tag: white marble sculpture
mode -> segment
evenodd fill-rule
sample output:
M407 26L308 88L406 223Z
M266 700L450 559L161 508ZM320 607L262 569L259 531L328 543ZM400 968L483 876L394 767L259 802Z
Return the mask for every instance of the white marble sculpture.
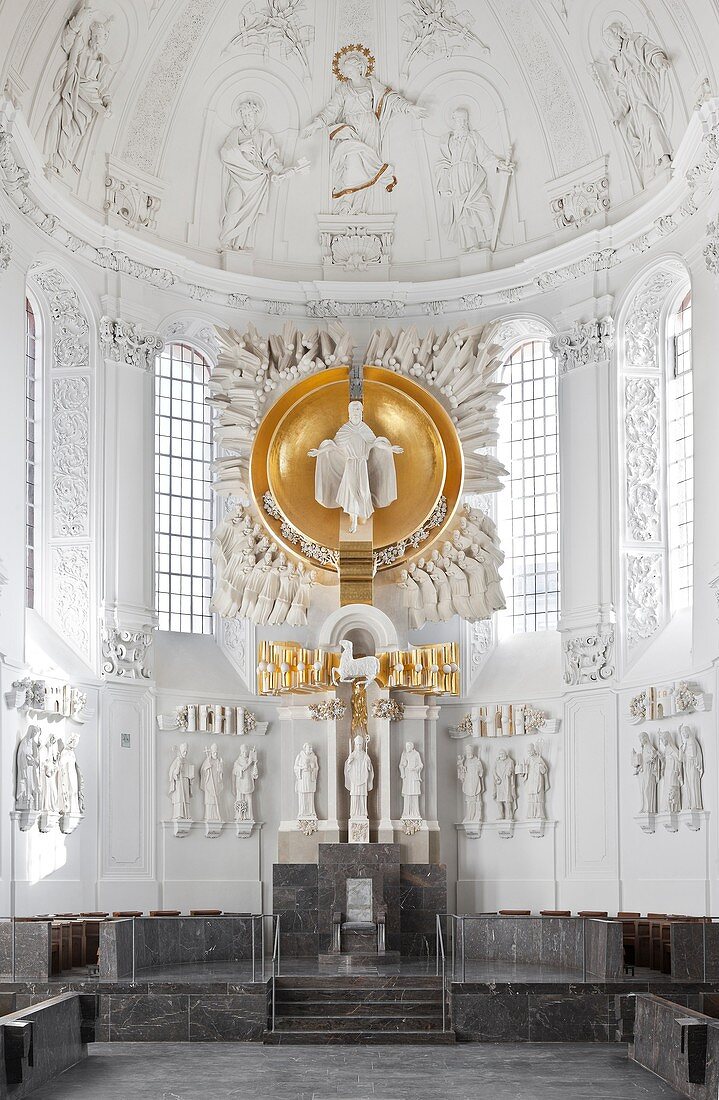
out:
M58 769L62 744L51 731L47 740L41 749L40 758L40 813L38 819L38 827L41 832L46 832L59 822L60 802Z
M312 746L308 743L304 743L294 762L295 790L298 795L298 822L305 822L316 821L315 798L319 768L318 758Z
M423 557L410 564L397 583L402 591L402 603L408 610L410 628L414 629L426 622L448 621L455 614L471 622L488 619L505 605L498 569L505 557L498 545L496 526L488 516L465 506L460 514L457 526L451 531L451 538L444 541L440 550L433 550L428 560Z
M612 22L604 32L605 43L610 51L609 70L612 94L619 105L613 121L620 131L635 162L641 182L645 184L655 175L658 168L671 161L672 148L665 121L669 98L668 73L670 61L666 52L646 36L631 30L619 22Z
M332 672L332 681L334 685L339 681L345 683L361 680L366 688L370 683L378 678L380 667L379 659L373 656L355 658L353 654L353 642L343 638L340 642L341 654L339 668L333 667Z
M304 567L300 565L297 571L297 589L287 616L287 624L291 626L303 626L307 624L307 618L311 600L311 590L317 580L317 572L313 570L305 571Z
M472 745L467 745L463 756L457 756L457 775L461 784L465 807L463 823L468 824L476 824L482 822L482 793L484 789L484 770L482 762L478 755L475 755Z
M436 170L436 189L444 203L447 235L464 253L484 247L496 247L510 177L514 170L510 155L502 156L492 151L480 133L471 128L467 108L456 108L451 115L451 129L446 142L441 148L441 157ZM499 181L494 200L487 167L491 165Z
M670 733L663 731L660 735L659 750L661 754L662 792L662 812L677 813L681 808L681 789L683 773L683 766L681 752L675 743Z
M325 439L318 448L308 451L309 456L317 459L315 475L315 499L323 506L330 509L341 508L350 518L350 532L355 532L359 522L367 521L376 508L386 507L398 497L394 455L404 453L402 448L392 444L384 437L377 437L363 419L362 401L351 401L348 408L349 420L337 432L334 439Z
M41 732L39 727L35 725L30 725L20 742L16 751L15 804L15 809L20 812L31 811L39 811L41 804Z
M64 740L59 742L60 748L58 763L58 786L61 830L65 833L70 833L75 829L85 811L84 782L82 773L77 762L75 751L79 738L77 733L71 731Z
M103 52L112 19L102 16L89 0L83 0L62 30L61 47L66 56L55 81L53 103L46 130L46 149L49 155L49 166L59 174L71 165L79 172L78 162L86 146L95 119L109 113L111 105L109 93L110 67Z
M697 740L695 731L691 727L681 724L679 730L682 740L681 754L683 765L683 810L700 811L703 807L701 784L704 768L702 750Z
M191 820L191 808L192 786L195 776L195 765L188 761L188 743L182 743L176 750L175 756L171 764L168 777L169 781L168 793L172 803L172 819L175 824L175 836L184 836L189 830L189 824Z
M411 741L407 741L400 759L399 768L402 781L401 791L403 800L402 820L418 821L422 820L419 802L421 790L423 763L420 753Z
M632 750L632 763L634 770L640 781L641 801L640 814L654 814L657 810L657 791L661 762L657 749L653 746L647 733L643 732L640 736L640 750Z
M253 795L259 774L256 750L243 745L233 767L233 780L235 820L238 825L242 823L254 823Z
M498 754L493 773L493 782L494 786L493 797L497 804L500 820L513 821L517 802L516 785L516 766L514 761L505 750L501 750Z
M204 797L204 809L203 818L206 828L206 835L213 836L220 834L223 819L222 810L222 794L224 787L224 762L218 751L217 744L213 742L210 747L205 749L205 758L200 766L199 785Z
M389 121L395 114L409 114L421 119L427 114L425 109L411 102L372 75L375 61L369 50L358 43L339 50L333 60L333 70L339 85L330 101L302 133L306 138L323 126L330 127L332 194L339 213L382 213L383 196L392 191L398 182L394 166L386 159L383 150L383 136Z
M249 98L240 103L238 125L229 134L222 147L220 156L223 167L223 214L220 231L220 241L223 248L235 250L246 250L254 247L256 229L259 218L267 213L271 185L279 184L294 174L309 168L309 163L305 158L288 167L284 167L272 134L260 128L259 123L263 108L257 100Z
M350 793L350 821L366 821L368 816L367 811L367 803L368 793L373 789L374 781L374 770L372 762L367 751L364 737L357 735L354 739L352 747L344 766L344 775L345 787Z
M527 795L527 820L546 820L546 792L549 787L548 766L536 744L531 742L528 747L528 754L522 765L520 773L524 781Z

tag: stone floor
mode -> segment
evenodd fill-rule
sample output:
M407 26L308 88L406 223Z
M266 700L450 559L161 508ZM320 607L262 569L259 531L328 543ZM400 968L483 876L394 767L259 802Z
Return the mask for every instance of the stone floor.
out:
M247 1044L142 1044L93 1045L88 1059L65 1073L55 1084L33 1092L33 1100L246 1100L488 1100L656 1100L681 1096L657 1078L627 1060L626 1047L576 1044L534 1045L475 1045L450 1048L402 1047L265 1048Z

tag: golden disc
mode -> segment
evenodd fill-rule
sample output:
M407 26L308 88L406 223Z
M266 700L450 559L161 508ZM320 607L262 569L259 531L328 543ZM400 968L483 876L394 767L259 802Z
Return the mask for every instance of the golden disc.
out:
M330 369L296 384L274 404L260 425L253 448L250 465L252 493L264 521L274 537L294 553L304 556L297 544L288 543L281 530L281 521L269 517L263 506L262 496L269 491L283 518L309 542L338 550L341 509L326 509L315 501L315 460L306 453L334 435L347 420L349 396L348 367ZM373 543L376 550L394 544L418 531L432 513L443 495L447 500L447 520L432 532L432 539L440 532L455 509L462 489L462 452L457 433L446 411L424 388L406 378L381 368L365 367L363 419L376 434L403 448L403 453L395 456L398 496L391 505L376 510L372 518Z

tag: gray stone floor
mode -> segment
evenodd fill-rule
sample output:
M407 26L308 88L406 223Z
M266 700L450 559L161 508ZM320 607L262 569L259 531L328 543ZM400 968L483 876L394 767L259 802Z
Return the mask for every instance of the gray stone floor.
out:
M98 1044L90 1048L90 1058L65 1073L55 1084L33 1092L33 1100L309 1100L461 1100L654 1100L681 1096L657 1078L627 1060L625 1046L573 1044L539 1045L462 1045L454 1048L400 1047L317 1047L263 1048L253 1044Z

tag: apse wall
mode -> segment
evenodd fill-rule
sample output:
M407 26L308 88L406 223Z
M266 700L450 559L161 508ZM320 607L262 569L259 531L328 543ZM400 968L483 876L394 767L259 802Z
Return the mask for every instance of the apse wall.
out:
M108 5L122 31L122 53L136 70L132 93L113 117L74 194L44 175L40 146L52 73L45 63L62 20L54 12L33 52L15 11L13 67L34 90L20 106L9 97L0 111L0 325L3 349L0 564L0 817L7 823L14 806L14 753L32 716L6 701L25 676L70 683L88 695L77 754L85 779L85 818L70 835L2 828L0 878L4 912L211 907L270 911L271 877L283 824L296 814L290 760L295 745L309 739L321 758L318 810L326 809L328 733L325 723L287 715L288 700L256 695L257 644L268 631L214 622L212 634L158 632L154 599L154 376L156 352L179 341L217 362L217 325L268 336L289 327L350 332L358 364L375 328L453 331L461 326L494 324L503 359L530 338L550 338L558 362L561 523L561 617L558 630L511 635L498 614L491 627L450 621L441 636L461 645L462 696L437 700L436 777L441 860L448 866L449 908L464 912L520 907L711 913L719 893L717 714L719 540L716 364L719 101L710 97L694 111L691 91L704 59L698 41L677 51L670 127L675 148L672 172L639 189L607 118L584 130L575 165L568 151L575 109L542 118L542 157L511 193L503 256L484 266L462 257L441 237L436 195L428 182L411 190L395 238L397 260L383 277L324 278L315 215L305 216L312 187L330 185L320 161L274 204L258 231L257 264L219 267L216 232L219 179L205 152L219 140L236 97L259 88L287 159L299 155L295 132L310 114L306 88L269 73L257 57L242 72L225 58L211 74L205 113L191 111L187 131L164 129L151 165L133 144L137 174L166 181L157 233L142 233L111 217L95 218L105 196L105 157L125 157L150 72L139 72L139 5ZM157 724L188 702L248 708L267 729L244 739L257 753L256 828L239 838L231 823L219 837L174 836L167 779L174 748L186 734ZM661 386L669 304L691 287L694 403L694 557L691 607L672 613L666 521L648 533L628 526L629 501L664 493L664 436L654 455L631 452L631 438L663 413ZM544 712L553 731L539 732L550 778L545 828L532 830L521 809L511 835L500 827L490 789L485 792L481 836L464 831L456 759L468 742L453 735L467 714L525 702ZM421 67L404 86L408 96L437 104L425 126L392 135L392 155L415 170L433 157L445 124L442 106L475 88L471 109L492 118L491 142L507 144L524 107L521 91L505 78L499 48L490 60L463 61L450 78L437 62ZM633 760L640 734L669 730L676 742L682 722L694 729L703 754L702 812L643 815ZM36 305L41 355L42 468L40 598L34 610L25 609L25 294ZM617 211L577 232L550 225L531 179L560 178L603 159L611 146ZM650 688L671 693L685 683L697 699L689 711L636 721L637 697ZM493 739L478 740L488 786L496 755L507 746L520 760L531 738ZM334 604L330 588L319 592L308 627L284 631L298 642L313 638ZM230 765L241 739L187 734L196 765L214 739ZM117 631L150 638L130 666L118 656ZM388 609L403 638L409 629L399 593L383 578ZM640 380L656 392L656 405L632 417L628 401ZM371 48L400 49L388 16L378 16ZM82 524L52 528L68 499L81 502ZM590 76L564 76L574 104L586 104ZM227 36L215 25L202 40L206 58L221 54ZM393 762L411 727L399 721L389 728ZM652 27L666 37L677 30L663 6ZM176 91L185 108L197 87L196 76ZM57 457L70 413L70 456ZM171 183L183 172L194 181L191 195ZM60 392L84 395L79 407L55 400ZM71 480L71 494L57 493L57 470ZM587 23L584 63L596 53ZM408 636L419 645L431 635L427 627ZM326 72L312 94L332 89ZM394 767L392 797L396 805L400 778ZM506 16L519 33L514 2Z

